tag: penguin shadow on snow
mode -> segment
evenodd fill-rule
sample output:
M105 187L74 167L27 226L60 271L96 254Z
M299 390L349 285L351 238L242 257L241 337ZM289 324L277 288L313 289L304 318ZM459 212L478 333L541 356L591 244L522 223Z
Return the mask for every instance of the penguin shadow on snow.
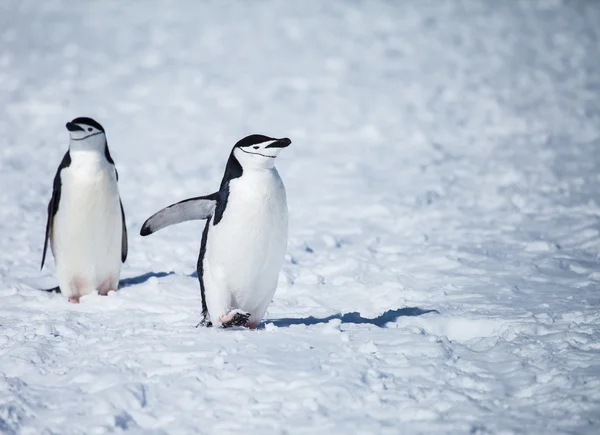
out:
M367 318L362 316L357 312L352 312L343 314L339 313L322 318L311 316L300 318L263 319L258 326L258 329L264 329L266 324L271 323L277 327L289 327L295 325L303 325L308 326L327 323L332 320L336 319L340 319L342 324L370 324L381 328L385 328L387 323L394 322L401 317L415 317L430 313L441 314L436 309L424 309L417 307L404 307L404 308L388 310L375 318ZM197 278L197 271L187 276Z
M385 328L387 323L394 322L401 317L414 317L429 313L434 313L439 314L438 310L426 310L416 307L404 307L406 308L388 310L376 318L366 318L361 316L359 312L354 312L342 314L336 314L323 318L316 318L312 316L304 318L291 318L269 319L263 323L271 323L278 327L289 327L293 325L304 325L309 326L319 324L327 323L332 320L336 319L340 319L342 324L370 324L381 328Z
M146 282L152 278L163 278L175 274L174 270L169 272L149 272L138 276L122 279L119 282L118 290L135 285L141 284Z
M149 272L141 275L123 279L119 280L119 283L117 291L119 291L125 288L147 282L150 278L161 278L175 274L175 272L172 271L168 272ZM61 293L60 289L57 285L56 287L41 289L44 291L52 293Z

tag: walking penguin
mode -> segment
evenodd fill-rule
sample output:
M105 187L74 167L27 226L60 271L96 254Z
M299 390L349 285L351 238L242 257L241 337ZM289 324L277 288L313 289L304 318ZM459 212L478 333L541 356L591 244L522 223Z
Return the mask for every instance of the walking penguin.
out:
M197 266L202 302L203 324L210 327L213 323L220 327L243 326L254 328L263 317L276 289L279 275L287 248L288 217L286 191L275 165L275 160L280 151L292 143L288 138L277 139L262 135L254 134L244 138L235 144L229 156L219 190L209 195L187 199L169 206L156 213L143 224L140 234L146 236L170 225L191 220L206 219Z

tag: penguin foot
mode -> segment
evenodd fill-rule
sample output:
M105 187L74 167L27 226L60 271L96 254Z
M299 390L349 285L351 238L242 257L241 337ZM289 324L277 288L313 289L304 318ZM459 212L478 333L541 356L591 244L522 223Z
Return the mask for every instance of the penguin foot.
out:
M99 295L104 296L106 296L110 290L109 280L104 280L97 290Z
M196 325L196 329L197 328L201 326L206 327L212 327L213 325L211 321L210 322L210 318L207 313L203 313L203 319Z
M81 295L88 294L85 292L86 288L86 279L76 276L71 279L70 284L71 295L67 298L70 303L79 303L79 298L80 300Z
M232 310L229 314L220 317L221 325L222 328L226 328L238 326L245 326L248 324L248 320L250 316L250 313L239 310Z

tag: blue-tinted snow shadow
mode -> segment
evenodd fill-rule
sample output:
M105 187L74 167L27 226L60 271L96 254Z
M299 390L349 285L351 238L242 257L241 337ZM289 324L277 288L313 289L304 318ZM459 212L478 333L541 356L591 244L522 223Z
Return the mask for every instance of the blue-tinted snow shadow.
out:
M305 325L307 326L326 323L334 319L340 319L343 324L372 324L383 329L388 322L394 322L401 317L411 317L418 316L429 313L440 313L436 310L426 310L416 307L406 307L399 309L389 310L375 318L367 318L363 317L357 312L342 314L337 314L322 318L316 318L312 316L304 318L284 318L280 319L266 320L265 323L271 323L278 327L288 327L294 325Z
M118 290L135 285L144 283L150 279L154 277L158 278L162 278L176 273L172 271L170 272L149 272L138 276L122 279L119 282ZM46 292L55 293L61 293L60 289L57 285L57 287L47 288L42 288L41 290Z
M125 288L131 286L144 283L148 281L149 279L154 278L162 278L173 274L176 272L171 271L169 272L150 272L137 276L123 279L119 281L119 289Z

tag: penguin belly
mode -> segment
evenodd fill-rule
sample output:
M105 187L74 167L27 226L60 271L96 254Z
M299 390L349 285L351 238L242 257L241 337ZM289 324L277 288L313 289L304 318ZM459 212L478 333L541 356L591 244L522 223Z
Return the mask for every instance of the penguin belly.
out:
M218 325L222 323L219 319L233 310L240 310L251 314L247 322L256 324L262 319L277 287L278 276L282 266L287 248L288 217L285 189L276 169L244 173L241 178L230 181L228 201L221 220L216 226L212 217L206 242L206 250L203 267L206 301L211 320Z
M121 264L121 247L122 227L119 196L114 168L97 162L99 167L76 167L64 170L61 177L62 191L58 211L55 216L51 236L51 245L55 259L57 276L61 291L66 297L75 299L98 290L101 294L117 289Z

